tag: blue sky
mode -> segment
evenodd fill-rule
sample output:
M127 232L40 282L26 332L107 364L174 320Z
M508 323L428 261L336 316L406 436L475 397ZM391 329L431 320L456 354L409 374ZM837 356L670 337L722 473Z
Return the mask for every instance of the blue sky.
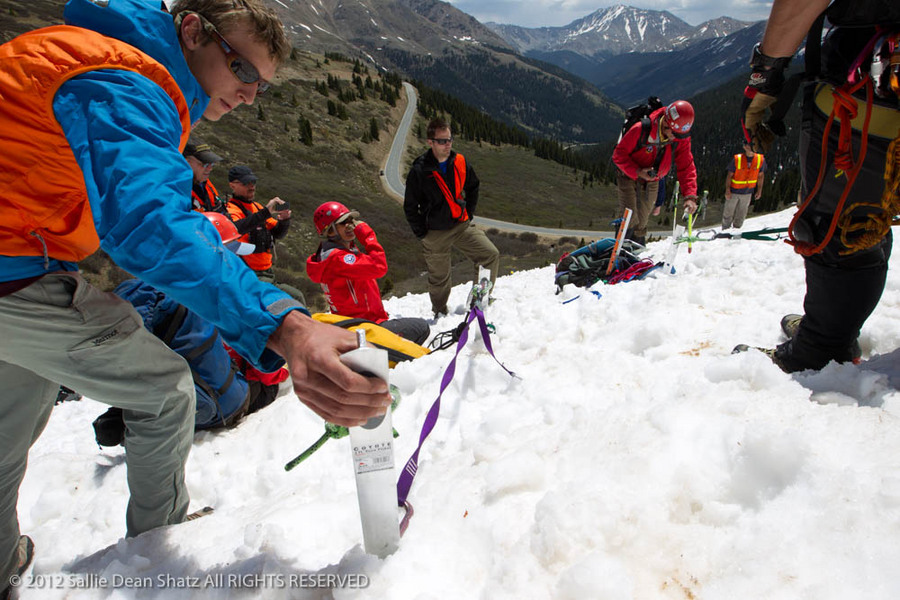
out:
M666 10L692 25L725 15L740 20L755 21L767 18L772 0L638 0L617 2L613 0L448 0L457 8L475 17L483 23L491 21L528 27L555 26L564 26L601 8L621 4L656 10Z

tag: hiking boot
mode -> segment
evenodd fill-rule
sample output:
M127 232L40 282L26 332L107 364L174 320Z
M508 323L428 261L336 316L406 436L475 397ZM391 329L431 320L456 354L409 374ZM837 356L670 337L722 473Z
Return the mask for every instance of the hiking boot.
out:
M777 354L777 348L772 348L752 347L745 344L739 344L732 349L732 354L736 354L748 351L752 349L763 353L777 366L784 371L789 373L790 372L779 358Z
M750 350L756 350L761 352L768 356L770 359L775 360L775 349L758 347L752 347L745 344L739 344L734 347L731 353L736 354L749 351Z
M185 521L193 521L213 513L215 508L207 506L199 510L186 515Z
M57 397L54 403L57 405L63 402L72 401L79 401L84 397L79 393L74 391L64 386L60 386Z
M788 314L783 317L780 324L783 332L789 339L793 339L796 335L802 319L802 315L794 314ZM861 360L861 348L857 340L854 340L850 347L851 360L853 364L860 364Z
M34 553L34 544L30 537L26 535L21 535L18 541L17 551L18 557L18 566L14 574L21 582L21 578L32 562ZM8 600L12 597L12 593L14 589L15 585L10 585L0 593L0 600Z

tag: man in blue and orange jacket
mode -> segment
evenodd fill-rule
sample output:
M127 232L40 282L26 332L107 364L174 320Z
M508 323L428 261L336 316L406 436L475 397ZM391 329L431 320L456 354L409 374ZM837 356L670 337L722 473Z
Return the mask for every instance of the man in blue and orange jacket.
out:
M46 425L60 383L101 402L123 408L128 431L125 442L130 498L126 518L128 536L185 519L189 500L184 481L184 466L192 439L194 403L192 377L185 363L147 331L130 305L90 286L78 275L76 263L101 247L118 265L212 322L230 346L266 371L286 360L298 397L329 422L352 426L384 412L390 401L386 384L357 375L339 363L339 354L357 347L354 334L312 321L304 307L274 287L258 281L237 256L225 250L210 221L190 208L192 173L181 154L193 125L203 116L212 122L264 90L290 49L279 18L259 0L176 0L167 14L156 0L70 0L64 9L67 24L26 33L0 46L0 214L0 398L0 587L25 568L34 550L29 538L20 535L15 506L30 447Z

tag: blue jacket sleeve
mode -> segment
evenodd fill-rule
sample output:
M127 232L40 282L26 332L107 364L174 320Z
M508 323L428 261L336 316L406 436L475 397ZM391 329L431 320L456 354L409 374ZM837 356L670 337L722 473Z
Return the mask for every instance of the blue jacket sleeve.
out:
M210 222L190 207L191 171L178 149L181 127L174 102L155 83L136 73L119 70L90 71L63 84L54 100L54 111L82 170L97 233L102 247L118 266L162 291L215 325L228 344L259 368L271 371L282 363L279 357L264 346L287 312L304 308L281 290L259 281L240 258L225 249Z

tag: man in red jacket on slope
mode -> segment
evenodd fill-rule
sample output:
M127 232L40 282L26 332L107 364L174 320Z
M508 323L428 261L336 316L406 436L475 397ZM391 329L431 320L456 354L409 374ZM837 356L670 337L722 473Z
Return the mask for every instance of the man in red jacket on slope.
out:
M620 212L629 207L634 213L631 228L626 235L630 239L641 244L646 244L647 223L657 196L659 181L668 174L674 161L686 212L693 213L697 206L697 176L691 149L690 132L694 119L694 108L685 100L679 100L667 106L654 111L648 116L631 126L616 146L613 153L613 161L618 168L617 179Z

